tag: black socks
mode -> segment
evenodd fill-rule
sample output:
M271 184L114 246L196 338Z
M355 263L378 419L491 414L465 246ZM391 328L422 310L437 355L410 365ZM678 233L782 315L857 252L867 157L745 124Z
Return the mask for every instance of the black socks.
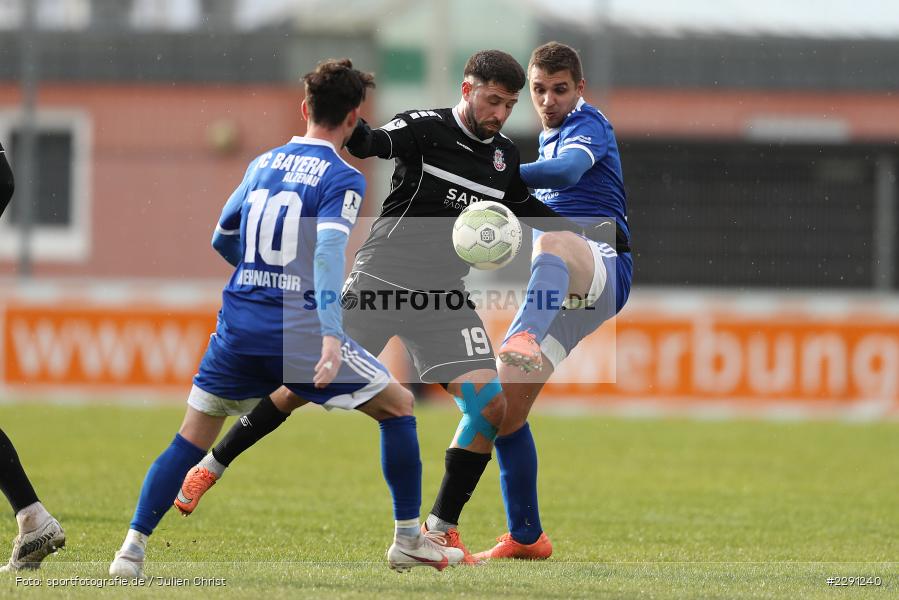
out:
M445 474L431 513L440 519L449 523L458 524L461 512L465 504L470 498L491 457L491 454L481 454L458 448L450 448L446 450L445 467Z
M270 397L265 396L249 414L243 416L235 422L225 436L212 450L213 457L221 464L227 466L239 455L258 441L281 425L290 414L281 412L273 403Z
M17 453L11 441L1 429L0 432L0 487L8 499L15 513L32 504L38 502L38 498L21 464Z

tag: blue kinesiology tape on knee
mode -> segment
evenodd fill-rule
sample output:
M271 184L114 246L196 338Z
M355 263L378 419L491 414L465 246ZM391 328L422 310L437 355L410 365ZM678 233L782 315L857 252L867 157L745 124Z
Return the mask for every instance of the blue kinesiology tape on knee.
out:
M498 378L495 378L482 387L480 391L476 391L473 382L464 382L461 386L462 398L454 397L456 403L463 414L457 431L459 435L458 440L460 447L467 447L474 441L475 435L479 433L491 442L496 438L497 428L487 421L481 413L488 403L501 393L502 389Z

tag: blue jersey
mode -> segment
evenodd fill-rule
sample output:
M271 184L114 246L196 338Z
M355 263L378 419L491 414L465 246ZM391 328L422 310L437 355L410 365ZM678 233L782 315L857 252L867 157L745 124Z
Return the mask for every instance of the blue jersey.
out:
M280 355L283 351L285 328L290 329L292 338L308 335L312 341L321 334L314 288L314 254L318 230L335 229L348 234L355 223L365 191L365 181L362 174L343 160L331 143L319 139L294 137L289 143L265 153L250 163L243 180L226 204L217 227L219 234L240 236L243 255L224 291L216 332L221 342L243 354ZM307 348L297 348L297 352L320 353L319 343Z
M624 186L621 163L616 140L610 123L600 111L580 98L573 111L566 116L560 127L542 132L539 137L539 161L557 157L563 152L577 151L586 153L592 161L592 167L587 170L577 183L569 187L535 190L535 195L546 204L560 214L575 220L579 217L613 217L628 236L626 196Z

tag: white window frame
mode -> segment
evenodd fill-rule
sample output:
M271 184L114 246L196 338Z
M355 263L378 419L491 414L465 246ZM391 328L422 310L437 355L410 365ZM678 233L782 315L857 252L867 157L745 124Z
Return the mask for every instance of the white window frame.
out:
M72 135L72 164L70 188L70 223L66 226L46 226L32 224L30 249L33 260L41 262L83 262L89 257L91 246L91 204L92 134L91 119L85 111L73 109L38 109L35 114L35 123L38 132L64 132ZM20 255L20 230L11 224L8 216L0 219L0 260L14 260ZM7 157L16 172L16 157L10 155L11 137L14 130L21 129L23 114L20 109L12 110L0 110L0 137L7 151ZM40 177L41 164L39 155L35 167L35 176ZM16 189L20 190L24 182L16 178Z

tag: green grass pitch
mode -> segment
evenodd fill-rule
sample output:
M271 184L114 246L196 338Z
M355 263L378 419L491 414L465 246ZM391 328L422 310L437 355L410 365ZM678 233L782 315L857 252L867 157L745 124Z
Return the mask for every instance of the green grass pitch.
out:
M68 534L67 550L49 558L40 572L17 574L41 582L28 587L13 574L0 575L0 597L194 597L213 593L223 598L292 597L353 598L386 597L443 598L890 598L899 592L899 424L828 423L704 422L677 420L630 420L596 416L568 418L538 414L532 420L540 454L540 484L542 521L556 548L553 558L543 563L497 562L478 568L458 568L440 573L426 568L399 575L387 569L383 556L393 531L389 494L381 477L377 426L362 414L332 413L313 407L302 408L276 432L238 460L189 519L170 511L151 539L146 569L149 585L139 588L98 588L71 582L51 590L50 585L74 577L101 580L125 533L146 467L170 441L184 412L182 407L53 406L20 404L0 406L0 423L15 443L44 504L60 519ZM487 547L506 529L494 460L462 517L462 537L475 552ZM418 415L424 467L423 510L426 514L442 475L443 451L459 418L451 409L422 408ZM880 577L881 586L830 586L827 577ZM7 545L16 533L10 512L0 523L0 538ZM193 578L224 578L225 587L197 589Z

